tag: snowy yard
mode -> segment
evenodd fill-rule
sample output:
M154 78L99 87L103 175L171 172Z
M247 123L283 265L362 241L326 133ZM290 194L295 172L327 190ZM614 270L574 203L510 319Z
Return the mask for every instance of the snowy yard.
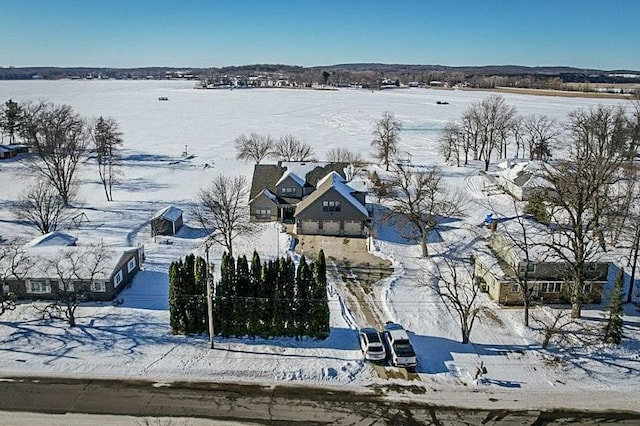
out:
M208 350L208 336L184 337L170 334L168 304L168 263L193 251L202 252L202 236L189 212L198 190L219 173L251 175L253 165L236 161L232 140L240 134L294 135L309 143L321 159L331 147L343 147L369 154L374 121L389 110L402 122L400 150L410 152L415 164L440 163L436 148L438 133L447 121L457 119L470 104L486 97L489 93L416 89L373 92L362 90L324 91L292 90L194 90L189 82L155 81L38 81L20 82L0 81L0 100L45 100L68 104L86 117L109 116L119 121L125 142L122 183L114 188L114 202L106 203L94 163L88 162L82 167L82 185L74 207L88 216L89 222L68 231L82 243L101 240L110 245L145 245L146 263L130 287L121 292L122 305L86 304L78 309L78 327L70 329L62 322L47 320L28 302L0 317L0 375L45 374L114 377L145 376L150 378L265 382L282 381L357 386L386 384L361 357L356 331L361 325L347 308L337 282L331 282L331 334L326 341L283 339L219 339L214 350ZM535 392L541 394L587 390L637 393L640 388L640 311L633 305L626 307L624 343L618 348L596 345L541 349L539 333L523 327L521 309L501 308L489 301L493 315L484 315L471 333L471 344L462 346L456 321L435 294L420 284L420 276L430 263L420 257L420 246L399 239L388 226L375 232L374 253L393 262L395 273L375 286L374 297L386 319L402 323L409 331L419 359L420 386L444 391ZM435 254L455 244L468 251L481 242L487 231L478 227L488 211L473 202L484 199L482 178L472 166L465 168L445 167L447 184L467 193L470 203L467 217L451 224L429 248ZM5 239L37 237L37 231L16 221L9 208L29 179L21 171L21 161L0 161L0 237ZM624 102L505 94L504 98L522 114L545 114L563 121L574 108ZM254 239L240 242L237 253L249 255L255 248L265 260L287 249L287 236L268 223ZM176 236L151 239L148 221L156 210L171 204L185 210L185 226ZM593 327L603 323L603 306L588 306L583 313ZM474 380L475 369L483 362L488 374L479 382ZM211 250L214 261L221 259L220 247ZM548 404L561 404L567 400L549 397ZM194 158L181 157L184 147ZM158 102L159 95L169 97L169 102ZM450 105L437 105L436 100L447 100ZM493 201L507 203L499 196Z

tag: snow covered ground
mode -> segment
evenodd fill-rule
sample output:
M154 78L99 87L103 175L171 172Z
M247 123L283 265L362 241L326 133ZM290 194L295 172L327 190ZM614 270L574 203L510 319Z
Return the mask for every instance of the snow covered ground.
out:
M99 240L117 246L144 244L147 261L131 286L122 293L123 305L87 304L78 309L78 327L70 329L63 323L43 319L29 302L0 317L0 374L49 374L111 377L146 376L151 378L267 382L279 381L359 386L388 384L362 361L357 341L356 324L339 292L331 290L331 335L326 341L283 339L219 339L213 351L207 349L208 337L173 336L168 325L168 263L193 251L202 251L201 237L188 212L198 190L219 173L251 175L253 165L236 161L232 140L240 134L255 132L277 137L290 133L310 143L321 160L331 147L343 147L369 154L372 126L384 111L392 111L402 123L400 150L411 153L414 164L440 163L434 144L444 123L458 118L469 105L490 95L485 92L413 89L372 92L364 90L319 91L266 89L238 90L194 90L190 82L160 81L1 81L0 100L44 100L68 104L86 117L110 116L120 123L125 142L122 183L114 189L114 202L106 203L93 163L83 165L81 187L76 205L91 221L69 232L78 238L78 244ZM621 347L594 346L541 350L536 330L522 328L520 309L503 309L488 301L495 315L485 316L474 328L469 345L460 345L457 322L432 293L420 285L420 277L430 262L420 258L420 246L399 240L388 227L377 232L374 252L393 261L396 273L375 288L388 317L408 327L418 355L420 382L412 381L411 385L469 395L480 390L520 400L524 390L550 406L585 405L583 401L552 396L576 394L576 390L635 392L640 391L639 311L628 305L625 320L627 338ZM17 222L8 208L28 182L18 161L0 161L0 236L6 239L37 237L36 230ZM625 102L504 94L505 99L523 114L546 114L561 121L575 108ZM469 250L482 241L484 231L477 227L488 210L471 203L468 216L440 234L441 241L429 244L434 253L456 244ZM176 237L161 238L155 243L149 236L148 221L155 211L171 203L185 210L185 226ZM287 238L268 223L254 239L240 242L236 252L249 255L256 248L264 259L286 250ZM448 185L467 193L471 202L484 199L478 167L444 168ZM583 312L593 325L601 323L602 307L590 307ZM475 368L482 362L489 372L481 382L474 381ZM211 258L220 259L221 248L214 248ZM168 102L158 102L160 95L170 98ZM182 158L185 148L193 158ZM448 101L449 105L436 105L437 100Z

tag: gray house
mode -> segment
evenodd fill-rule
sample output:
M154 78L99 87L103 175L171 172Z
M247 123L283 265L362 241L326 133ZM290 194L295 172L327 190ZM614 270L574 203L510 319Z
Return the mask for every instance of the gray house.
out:
M116 296L133 278L139 269L142 258L142 248L122 247L83 246L69 245L60 239L61 245L54 245L50 238L40 243L34 242L23 247L17 247L9 251L15 255L0 259L0 279L3 293L13 293L20 299L42 299L47 300L56 299L63 292L77 292L87 300L102 301L113 300Z
M155 213L151 220L151 236L162 235L175 235L183 225L183 213L181 209L173 206L168 206Z
M294 232L301 234L345 236L365 236L369 220L369 215L365 205L365 194L357 191L347 185L343 177L336 172L332 172L319 182L315 190L298 204L294 213L295 221Z
M255 222L260 221L293 221L296 206L307 196L314 191L319 181L331 172L335 172L344 177L347 163L316 162L280 162L276 165L262 164L255 165L250 194L250 220Z
M474 275L476 282L493 300L505 305L518 305L523 303L522 293L520 287L525 276L532 291L532 300L550 303L564 303L570 299L570 289L573 284L573 276L569 265L546 247L549 235L544 226L530 220L526 220L527 238L529 242L528 263L525 251L513 241L521 240L522 228L513 220L500 223L495 231L490 235L487 246L478 249L473 256L474 264ZM602 257L586 264L585 286L582 290L586 303L600 303L604 286L607 282L609 262Z

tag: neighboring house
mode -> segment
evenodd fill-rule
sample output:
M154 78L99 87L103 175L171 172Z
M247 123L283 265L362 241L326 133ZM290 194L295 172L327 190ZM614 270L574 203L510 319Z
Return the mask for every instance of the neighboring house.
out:
M151 220L151 236L153 237L157 235L175 235L183 225L183 211L175 206L168 206L155 213Z
M0 277L4 293L13 293L20 299L42 299L47 300L56 299L62 290L78 292L88 300L99 301L113 300L120 291L129 283L140 268L142 249L133 247L120 248L70 245L59 235L59 246L53 243L54 239L48 239L38 242L34 240L23 248L23 262L24 272L18 277L11 274L10 258L0 259ZM95 261L96 249L107 255L99 262Z
M4 159L8 159L13 157L16 155L15 151L3 145L0 145L0 160Z
M368 228L369 215L365 205L365 193L357 191L346 184L344 178L334 171L329 174L319 181L315 190L298 204L294 213L295 221L294 232L301 234L347 236L365 236Z
M297 206L303 199L314 191L319 181L328 174L335 171L341 176L345 177L345 170L349 165L345 163L317 162L280 162L276 165L270 164L256 164L254 168L249 201L251 221L292 221Z
M543 174L545 167L544 163L537 161L530 161L512 164L509 160L499 165L501 169L496 175L496 183L508 193L518 200L523 201L529 200L535 194L544 194L545 189L549 186L548 182L544 179Z
M520 239L522 229L515 219L499 223L489 239L488 245L474 254L474 276L477 283L494 300L501 304L508 305L522 304L523 300L520 285L526 273L527 282L533 289L532 300L548 303L561 303L568 302L570 297L570 288L573 278L569 265L542 245L548 236L544 226L526 219L527 238L530 242L528 264L524 251L513 243L513 239ZM584 292L586 303L600 303L604 285L607 283L609 262L601 260L588 263Z
M59 247L64 246L76 246L77 238L68 234L58 231L54 231L37 237L26 244L26 247L36 247L55 246Z

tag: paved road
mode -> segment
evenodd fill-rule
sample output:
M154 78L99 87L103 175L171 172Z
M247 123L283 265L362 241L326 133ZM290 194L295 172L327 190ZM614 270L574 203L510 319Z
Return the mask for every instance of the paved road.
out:
M267 386L226 383L183 382L161 383L139 380L68 379L44 378L7 378L0 381L0 410L57 414L71 413L104 414L142 417L189 417L224 420L261 424L286 424L413 425L450 425L473 424L498 425L551 425L577 422L587 425L610 422L632 425L640 423L640 414L624 413L591 413L488 410L465 410L431 406L420 402L402 402L402 398L392 401L373 389L357 393L342 389L279 385Z

